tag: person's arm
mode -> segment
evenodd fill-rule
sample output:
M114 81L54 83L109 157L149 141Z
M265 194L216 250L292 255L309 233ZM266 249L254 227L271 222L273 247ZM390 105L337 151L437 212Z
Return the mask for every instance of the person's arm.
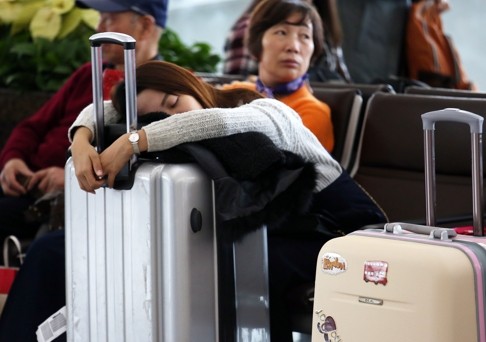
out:
M144 127L147 137L147 147L149 152L165 150L177 145L184 143L248 132L259 132L265 134L280 148L288 149L290 130L295 129L296 125L302 125L300 118L292 109L276 100L270 99L259 99L245 105L234 108L216 108L197 110L173 115L163 120L152 123Z
M71 143L73 142L74 135L76 131L79 127L85 127L91 131L90 142L95 138L95 130L94 109L94 105L90 104L81 111L71 126L68 131L68 137ZM117 113L111 101L104 101L104 124L111 124L120 121L121 115Z
M94 193L95 190L103 185L105 173L102 166L102 162L100 156L91 144L95 137L95 124L93 110L94 110L92 103L82 110L68 131L68 136L71 143L71 153L76 174L80 188L88 192ZM117 121L120 116L115 110L111 101L104 101L104 123L113 123Z
M126 164L127 164L134 153L132 145L129 139L129 135L132 133L126 133L121 136L100 154L103 175L106 179L106 184L110 187L114 186L115 177ZM139 137L138 146L141 153L147 151L147 137L144 129L137 130Z
M139 148L140 152L151 151L162 151L183 143L197 141L239 133L253 131L257 131L265 134L274 140L282 141L284 137L285 126L292 120L300 121L297 115L289 108L271 99L268 103L255 101L250 104L235 108L216 108L195 110L174 115L146 126L139 130ZM107 178L106 182L109 187L113 186L115 177L122 168L129 161L133 154L133 149L128 139L128 134L124 134L101 153L101 161L103 175ZM96 189L97 184L93 182L93 170L84 166L95 164L85 158L80 170L81 174L76 173L83 189L88 190ZM92 134L87 134L82 140L86 142ZM286 117L277 118L285 113ZM74 136L78 139L78 131Z
M17 124L10 135L0 154L0 169L2 169L9 160L16 158L23 160L34 171L51 166L64 166L65 157L69 142L65 133L70 125L81 109L91 102L92 91L90 87L91 83L91 66L87 64L79 68L53 96L37 111Z
M94 190L102 186L104 182L103 177L103 171L99 154L91 144L93 134L89 128L81 126L76 129L72 140L71 153L76 174L80 188L88 192L94 193Z
M310 103L304 106L298 111L301 117L303 124L313 132L316 136L320 142L326 149L327 151L332 152L334 147L334 133L333 126L331 118L331 113L330 109L327 105L323 104L322 106L314 103Z
M64 188L64 166L66 154L69 144L66 134L67 129L83 107L91 101L91 68L89 64L85 64L74 72L61 88L35 113L18 123L11 133L0 154L0 168L2 172L0 182L5 194L12 196L24 194L33 188L38 186L41 191L49 191L55 188Z
M281 101L296 111L300 116L305 127L311 130L317 138L321 144L325 147L328 152L332 152L334 145L334 131L331 116L332 116L330 107L325 103L314 97L307 87L301 87L299 90L285 97L281 98Z

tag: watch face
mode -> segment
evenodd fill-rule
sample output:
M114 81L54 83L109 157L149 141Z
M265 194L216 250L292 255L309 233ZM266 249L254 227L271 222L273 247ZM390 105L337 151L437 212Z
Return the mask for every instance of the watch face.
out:
M139 137L138 133L132 133L129 137L130 142L135 143L139 141Z

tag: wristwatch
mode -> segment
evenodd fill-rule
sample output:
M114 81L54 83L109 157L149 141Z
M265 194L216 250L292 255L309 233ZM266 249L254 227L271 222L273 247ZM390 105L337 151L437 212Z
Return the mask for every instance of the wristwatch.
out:
M131 132L128 138L129 140L132 145L133 151L135 155L139 155L140 154L140 150L138 145L139 139L140 138L138 132L136 131L132 131L134 132Z

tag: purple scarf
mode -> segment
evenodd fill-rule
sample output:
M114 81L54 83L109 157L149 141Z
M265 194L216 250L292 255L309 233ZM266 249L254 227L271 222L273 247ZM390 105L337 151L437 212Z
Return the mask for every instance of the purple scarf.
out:
M292 93L299 89L308 79L308 75L304 74L303 76L296 79L292 81L287 83L279 84L273 88L265 86L259 77L256 82L256 90L261 93L270 98L274 98L279 95L287 95Z

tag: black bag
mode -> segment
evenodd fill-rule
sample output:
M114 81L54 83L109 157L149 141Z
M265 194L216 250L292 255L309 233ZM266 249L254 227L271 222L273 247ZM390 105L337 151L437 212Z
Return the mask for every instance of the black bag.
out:
M46 193L35 201L24 213L25 220L29 223L38 223L40 226L47 225L47 230L56 230L64 228L64 191L53 191L55 192Z

